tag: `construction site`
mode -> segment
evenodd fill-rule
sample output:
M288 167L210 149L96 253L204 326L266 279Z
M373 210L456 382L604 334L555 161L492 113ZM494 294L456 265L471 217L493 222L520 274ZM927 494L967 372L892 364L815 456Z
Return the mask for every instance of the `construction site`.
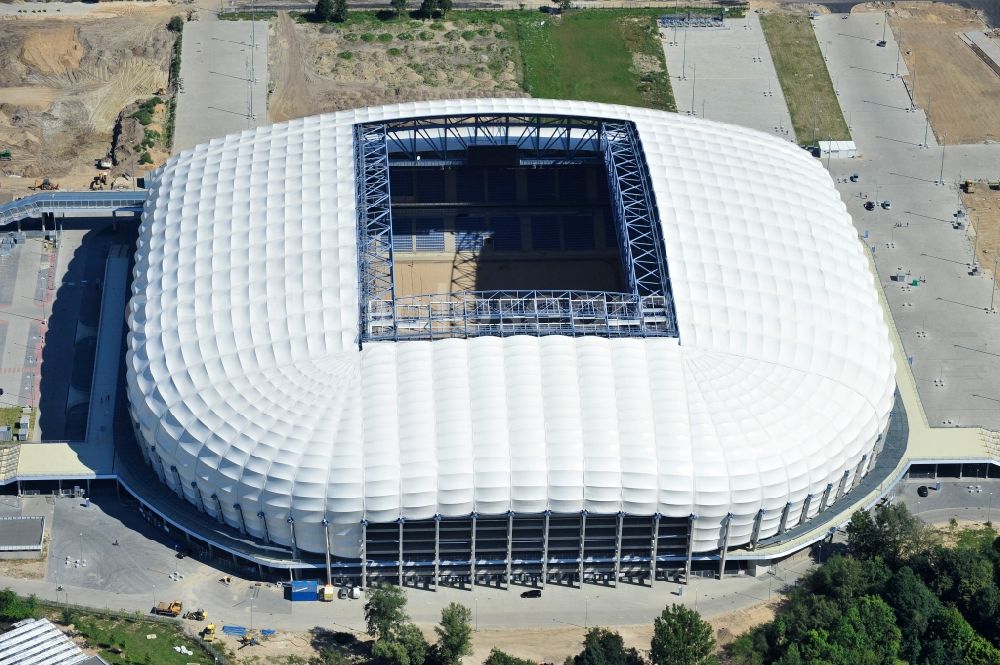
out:
M86 13L69 13L61 18L55 11L0 21L0 196L33 190L132 188L131 176L162 161L170 154L163 139L169 67L175 34L165 27L177 10L167 3L144 3L141 9L131 2ZM150 117L132 117L151 98L159 102L147 105ZM149 160L142 164L144 154L149 153Z

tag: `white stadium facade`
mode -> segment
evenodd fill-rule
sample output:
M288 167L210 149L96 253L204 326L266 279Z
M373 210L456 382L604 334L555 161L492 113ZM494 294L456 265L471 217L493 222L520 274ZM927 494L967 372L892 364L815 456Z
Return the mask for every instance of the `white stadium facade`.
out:
M888 424L895 391L893 353L872 275L844 205L822 165L795 145L755 131L653 110L572 101L503 99L435 101L339 112L246 131L182 152L153 174L140 228L128 322L127 385L130 409L143 455L164 484L195 507L258 541L326 560L343 575L372 579L575 579L691 573L691 562L778 536L817 515L850 491L872 466Z

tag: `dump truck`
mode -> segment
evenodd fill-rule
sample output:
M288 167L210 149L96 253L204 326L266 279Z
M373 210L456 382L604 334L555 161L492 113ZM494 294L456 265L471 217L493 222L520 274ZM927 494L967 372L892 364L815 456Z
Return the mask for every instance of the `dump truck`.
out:
M214 623L210 623L202 630L201 635L203 641L208 642L214 642L215 638L215 634L216 628Z
M164 602L158 603L153 609L154 614L177 617L181 615L182 609L182 602L174 600L168 603Z
M990 180L989 182L988 180L988 185L991 190L1000 190L1000 180Z
M975 181L971 180L966 180L964 184L964 188L966 192L970 194L975 193Z

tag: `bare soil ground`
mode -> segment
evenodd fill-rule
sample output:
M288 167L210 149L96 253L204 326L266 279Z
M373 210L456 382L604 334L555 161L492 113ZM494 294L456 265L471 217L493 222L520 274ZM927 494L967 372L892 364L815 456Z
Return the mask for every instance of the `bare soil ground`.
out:
M969 234L974 238L973 242L976 248L977 259L982 270L988 274L993 273L995 265L995 259L1000 256L1000 190L990 190L985 182L978 182L973 194L962 192L961 196L963 204L968 211L971 218ZM998 279L995 272L994 279Z
M121 111L135 101L153 96L158 88L165 87L173 36L164 28L171 15L182 12L160 3L146 7L124 6L83 16L16 18L0 21L0 150L12 150L14 160L0 164L0 189L26 190L36 178L49 177L59 181L64 188L86 186L94 172L94 161L109 152L115 121Z
M949 4L933 3L896 3L889 11L890 25L903 50L903 56L910 74L905 80L910 90L914 92L917 106L929 111L931 124L938 141L950 145L1000 141L1000 78L977 56L961 37L962 32L988 30L977 11ZM883 6L866 8L873 11L883 11ZM859 6L854 11L866 10Z
M586 630L582 627L566 626L534 630L480 630L473 633L473 653L464 660L468 663L482 663L493 648L540 663L562 663L567 656L579 653ZM324 630L318 629L312 633L279 633L260 645L241 649L237 639L219 633L217 639L227 650L236 654L237 662L246 665L257 663L286 663L291 655L307 660L317 655L317 645L333 643ZM780 599L771 601L707 619L715 630L715 637L719 648L730 643L738 636L756 626L772 620ZM645 624L613 627L622 636L626 645L648 653L652 632L652 622ZM356 654L367 654L371 645L367 636L359 635L360 639L347 649ZM420 625L425 638L432 643L438 638L432 625ZM201 627L192 625L188 631L194 636L194 628Z
M341 27L296 22L284 11L272 22L269 52L269 72L271 87L268 103L269 119L274 122L324 112L397 102L444 98L486 96L495 97L524 96L519 83L519 69L512 58L513 49L502 25L466 25L459 21L406 21L377 24L351 23Z

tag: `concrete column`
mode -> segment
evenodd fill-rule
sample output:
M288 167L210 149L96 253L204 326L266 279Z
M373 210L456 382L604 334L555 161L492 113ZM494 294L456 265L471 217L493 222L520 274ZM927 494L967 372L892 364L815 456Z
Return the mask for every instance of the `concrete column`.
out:
M367 588L367 520L361 520L361 526L362 530L360 546L360 556L361 576L360 585L363 591Z
M864 470L867 460L868 455L863 455L856 468L854 477L852 483L851 487L852 489L857 486L858 482L860 481L864 474Z
M437 591L440 585L440 527L441 515L437 514L434 518L435 524L434 560L434 580L435 592Z
M547 581L548 549L550 519L551 511L545 511L544 516L543 542L542 557L542 573L541 586L545 585Z
M508 586L511 584L512 570L512 546L513 524L513 511L508 511L507 536L506 572L505 577L505 582Z
M658 534L661 515L657 512L652 519L652 535L650 565L650 584L651 588L655 584L657 572L658 540Z
M198 502L197 507L202 511L207 513L207 509L206 507L199 487L195 481L192 480L190 484L196 496Z
M802 510L800 516L799 525L805 522L807 518L810 506L813 496L812 494L808 494L803 504Z
M724 575L727 553L729 541L732 513L728 513L723 522L723 535L720 550L720 556L719 577L720 581Z
M759 539L759 534L764 512L761 508L757 513L753 524L750 545L751 543L751 550L755 550Z
M694 537L694 524L697 519L696 514L690 514L688 520L688 529L689 529L686 553L685 572L685 578L684 583L688 584L690 580L692 561Z
M266 544L271 542L269 535L265 513L262 511L257 512L257 517L261 520L263 528L264 534L264 540Z
M476 549L477 513L473 512L471 516L471 534L470 557L470 584L474 587L476 583Z
M293 517L289 516L286 521L289 525L291 545L292 547L293 559L298 559L299 557L296 540L295 527L295 521Z
M221 524L225 524L223 511L221 501L218 496L219 495L213 493L211 497L214 501L215 513L215 517L217 521Z
M400 517L398 521L398 584L401 588L403 586L404 578L403 561L404 555L404 524L405 518Z
M325 534L325 556L326 578L326 585L332 585L331 551L329 529L329 522L325 517L322 521Z
M175 481L175 492L180 499L185 499L184 495L181 477L180 476L179 471L175 465L169 467Z
M783 509L781 518L778 530L778 535L782 534L786 531L787 523L788 518L791 506L791 502L788 502Z
M846 490L847 484L848 479L850 475L850 470L846 469L839 483L837 492L835 496L834 503L840 500L844 495Z
M242 535L246 535L247 531L245 523L245 517L242 508L240 504L234 504L234 508L237 514L238 518L238 527Z
M825 489L819 506L821 512L827 508L830 495L831 495L833 487L833 483L829 483Z
M587 511L581 511L581 522L579 548L578 573L580 588L581 590L583 588L584 576L584 562L585 552L586 530L586 525Z
M620 575L621 561L622 537L624 512L619 512L617 518L616 538L614 564L614 585L617 587Z

